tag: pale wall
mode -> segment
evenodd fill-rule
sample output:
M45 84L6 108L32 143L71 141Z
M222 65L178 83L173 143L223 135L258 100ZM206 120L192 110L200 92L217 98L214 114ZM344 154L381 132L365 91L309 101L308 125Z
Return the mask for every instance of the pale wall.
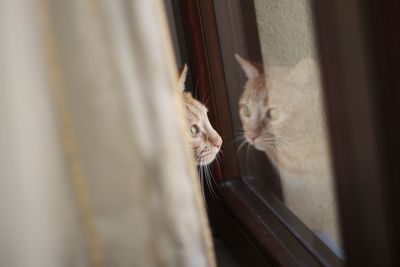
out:
M266 64L279 65L292 65L304 57L315 57L316 52L314 42L310 5L309 1L303 0L255 0L256 13L259 30L259 35L262 48L263 59Z

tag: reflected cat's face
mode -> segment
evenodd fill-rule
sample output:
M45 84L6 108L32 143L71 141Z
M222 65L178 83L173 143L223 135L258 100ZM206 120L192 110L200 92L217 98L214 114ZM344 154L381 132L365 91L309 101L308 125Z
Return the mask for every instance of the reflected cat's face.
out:
M179 86L182 92L182 96L185 109L186 125L186 131L189 136L189 140L194 153L196 164L201 166L209 164L214 160L220 149L222 144L222 139L219 135L213 128L210 123L207 114L208 110L204 105L192 97L192 95L188 92L184 92L184 84L187 73L187 67L186 64L179 78Z
M306 142L310 142L310 138L318 137L323 126L321 118L320 102L318 86L318 69L315 61L311 58L306 58L300 61L293 67L270 67L267 74L263 72L261 67L237 55L236 58L248 79L245 85L244 91L239 101L239 111L246 141L252 145L257 149L268 153L280 151L290 154L302 144Z
M277 144L276 136L280 131L284 129L287 122L287 115L289 111L286 107L284 97L275 93L276 88L266 88L267 86L264 74L261 69L261 67L237 55L236 58L246 75L248 79L245 85L245 89L239 101L239 113L244 131L244 136L247 142L252 145L257 149L262 151L266 151L269 149L274 149Z

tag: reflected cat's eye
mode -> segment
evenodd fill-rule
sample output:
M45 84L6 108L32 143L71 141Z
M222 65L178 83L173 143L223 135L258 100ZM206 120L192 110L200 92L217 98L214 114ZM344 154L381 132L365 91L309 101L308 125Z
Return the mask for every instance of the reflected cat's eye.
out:
M199 129L197 125L192 125L190 128L190 133L192 137L193 137L197 136L200 130Z
M267 110L267 114L266 112L268 118L274 120L278 119L279 117L279 113L277 109L275 108L271 108Z
M243 104L242 106L241 104L241 111L243 115L243 116L248 117L250 117L251 113L250 114L250 110L247 105Z

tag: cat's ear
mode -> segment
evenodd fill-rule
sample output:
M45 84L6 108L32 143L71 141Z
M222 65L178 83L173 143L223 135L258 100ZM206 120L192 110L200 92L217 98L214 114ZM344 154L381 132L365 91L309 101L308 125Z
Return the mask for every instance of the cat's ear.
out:
M249 79L258 77L260 75L260 71L259 70L255 65L255 64L237 54L235 54L235 57L244 72Z
M183 92L185 88L185 83L187 75L188 69L187 65L185 64L184 64L179 76L178 83L178 89Z

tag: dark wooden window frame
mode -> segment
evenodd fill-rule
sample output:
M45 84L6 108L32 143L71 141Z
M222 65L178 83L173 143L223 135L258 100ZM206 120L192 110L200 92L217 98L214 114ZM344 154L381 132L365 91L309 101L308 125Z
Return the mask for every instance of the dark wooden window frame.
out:
M376 0L357 1L353 0L320 1L314 0L314 9L317 25L317 31L325 93L325 100L328 111L331 136L331 144L334 161L335 178L346 254L346 265L351 266L400 266L399 252L400 180L400 170L398 162L400 128L400 29L399 24L400 2L395 0L380 1Z
M400 9L395 0L382 5L378 0L364 2L341 0L324 2L314 0L313 7L317 29L317 38L321 61L330 130L340 214L344 236L344 245L347 266L394 266L400 262L397 255L399 236L399 210L393 202L400 203L399 170L394 159L398 158L400 130L397 117L400 113L399 82L399 43L396 14ZM342 262L271 194L259 195L251 188L265 186L254 181L240 179L237 157L233 146L224 146L224 156L219 170L215 169L217 198L208 197L211 224L243 266L341 266ZM210 121L226 140L234 140L232 123L225 118L230 118L229 105L212 0L174 1L174 10L183 28L182 42L185 47L185 60L189 65L196 94L200 98L209 97ZM245 13L254 12L251 8L252 1L239 1ZM247 27L254 27L250 20L246 20Z

